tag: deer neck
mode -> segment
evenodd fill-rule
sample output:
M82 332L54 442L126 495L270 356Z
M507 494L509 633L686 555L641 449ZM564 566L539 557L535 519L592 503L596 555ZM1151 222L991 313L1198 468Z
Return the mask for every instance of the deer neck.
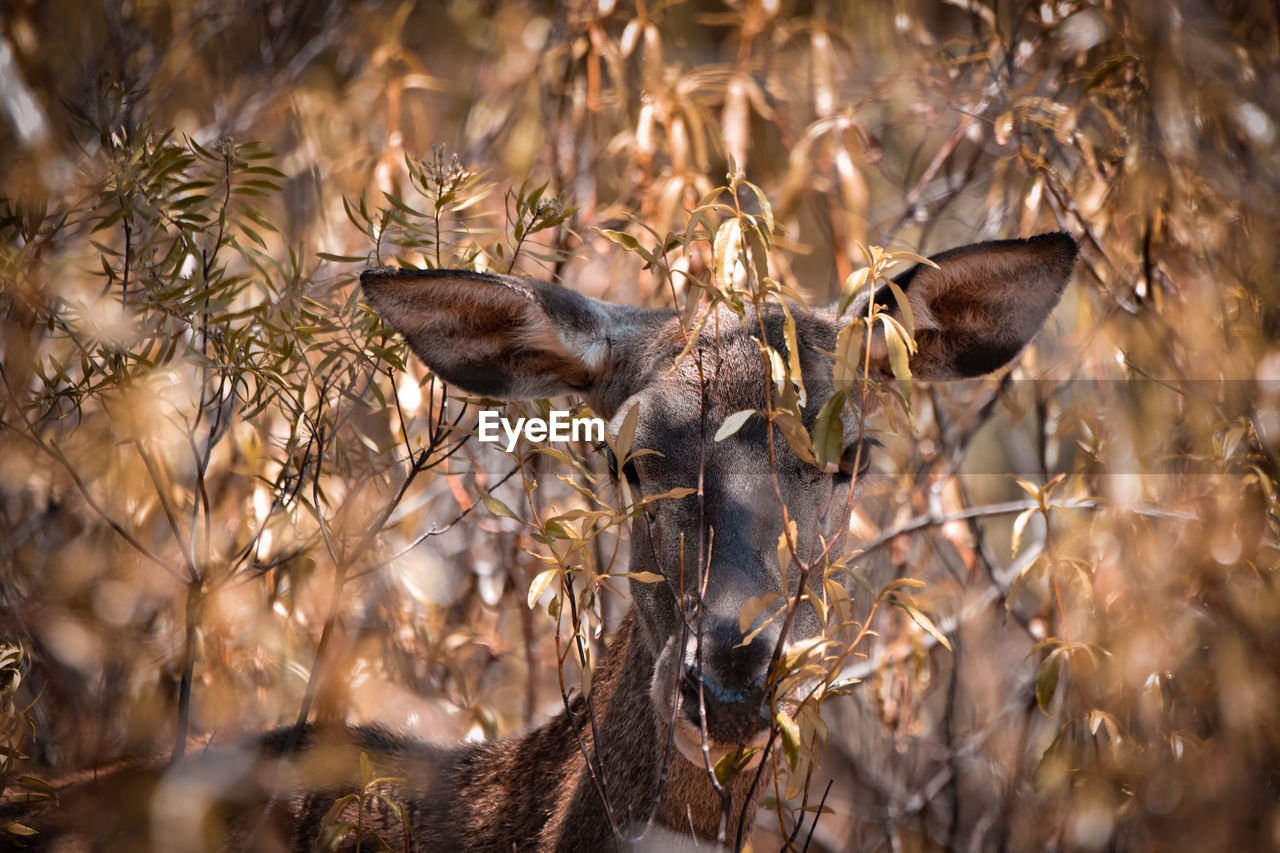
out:
M457 822L471 839L491 838L494 849L533 846L540 850L611 850L626 846L620 839L692 835L714 841L721 821L721 803L704 768L692 764L667 743L667 723L658 719L649 695L655 659L639 635L634 610L625 617L593 679L590 702L578 695L567 710L540 728L518 736L461 750L453 763L456 774L450 785L457 793ZM743 819L748 830L760 796L747 797L753 773L747 772L735 780L727 837L731 844Z

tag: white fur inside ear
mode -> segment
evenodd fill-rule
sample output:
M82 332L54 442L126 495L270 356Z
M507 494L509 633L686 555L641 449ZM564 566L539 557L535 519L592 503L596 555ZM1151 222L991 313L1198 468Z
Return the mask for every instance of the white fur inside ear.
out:
M593 374L597 374L602 371L606 364L610 351L609 343L606 337L589 337L583 336L583 340L569 343L578 345L573 347L578 356Z
M573 325L555 322L554 318L545 314L532 294L525 293L531 304L527 318L528 328L522 333L526 346L557 350L579 361L590 374L598 376L606 367L610 353L609 332L612 320L607 311L594 304L589 304L585 316L590 319L583 324L583 316Z
M914 325L913 333L923 330L942 330L942 326L931 310L927 302L927 293L908 291L907 298L911 308Z

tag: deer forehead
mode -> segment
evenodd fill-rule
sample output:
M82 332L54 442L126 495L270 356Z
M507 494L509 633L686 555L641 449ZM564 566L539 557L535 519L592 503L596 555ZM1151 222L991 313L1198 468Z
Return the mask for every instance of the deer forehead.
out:
M784 331L785 314L775 306L769 306L764 313L763 333L760 319L749 315L745 320L721 305L697 325L697 341L691 346L677 319L673 318L659 338L665 345L650 347L648 368L609 421L608 432L615 438L632 406L640 405L638 436L646 433L646 426L659 421L669 430L673 426L698 433L706 419L713 433L725 416L746 409L766 410L773 385L770 367L761 345L769 345L785 360L788 352ZM830 395L831 361L821 352L834 347L835 331L827 321L800 309L793 309L804 382L815 387L802 413L810 420Z
M745 323L729 310L703 324L697 343L686 348L678 326L672 323L681 345L673 344L652 362L645 381L618 408L605 429L615 442L632 411L638 408L632 448L658 451L638 459L635 464L642 474L681 485L700 470L716 472L717 477L730 478L740 472L759 480L762 467L797 476L807 484L819 471L798 458L777 430L770 449L766 412L777 387L760 344L766 339L786 359L782 311L765 317L765 334L761 336L759 323L748 319ZM807 429L811 429L817 413L832 394L831 361L822 351L833 345L834 331L812 316L797 314L797 336L808 398L800 413ZM756 411L731 435L718 442L714 437L726 418L744 410ZM846 445L855 439L856 419L846 418ZM764 477L771 495L773 482Z

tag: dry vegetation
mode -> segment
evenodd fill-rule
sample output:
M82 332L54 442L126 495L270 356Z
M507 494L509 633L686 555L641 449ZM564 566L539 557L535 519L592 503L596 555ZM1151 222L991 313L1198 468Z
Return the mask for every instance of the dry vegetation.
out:
M593 497L617 500L591 447L507 455L465 440L475 412L424 372L360 301L354 278L369 263L516 269L627 303L672 304L728 291L722 221L773 222L750 248L772 278L819 304L866 262L858 242L927 253L977 239L1069 230L1084 246L1074 283L1047 330L1008 378L983 385L912 388L913 433L900 410L884 432L848 547L856 620L895 578L925 582L897 588L857 646L827 655L828 680L863 679L788 734L800 742L752 841L754 849L1259 849L1280 847L1280 466L1280 129L1280 20L1273 5L1243 2L872 2L402 3L278 0L81 4L11 2L0 24L0 366L0 777L6 801L47 796L37 777L307 718L380 721L431 738L506 734L555 710L583 678L574 634L598 651L625 602L618 520L555 520ZM730 171L751 181L721 207L699 205Z

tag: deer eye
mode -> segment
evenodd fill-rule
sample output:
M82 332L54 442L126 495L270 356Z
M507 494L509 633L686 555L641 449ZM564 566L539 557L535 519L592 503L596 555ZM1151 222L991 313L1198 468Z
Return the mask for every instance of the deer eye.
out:
M855 476L862 477L870 468L873 448L881 446L880 442L866 436L862 440L849 445L843 452L839 467L839 471L835 476L847 480Z
M614 453L607 443L601 442L595 445L597 451L605 457L611 477L615 480L619 479L618 461ZM639 487L639 477L633 461L629 461L623 469L622 473L632 485Z

